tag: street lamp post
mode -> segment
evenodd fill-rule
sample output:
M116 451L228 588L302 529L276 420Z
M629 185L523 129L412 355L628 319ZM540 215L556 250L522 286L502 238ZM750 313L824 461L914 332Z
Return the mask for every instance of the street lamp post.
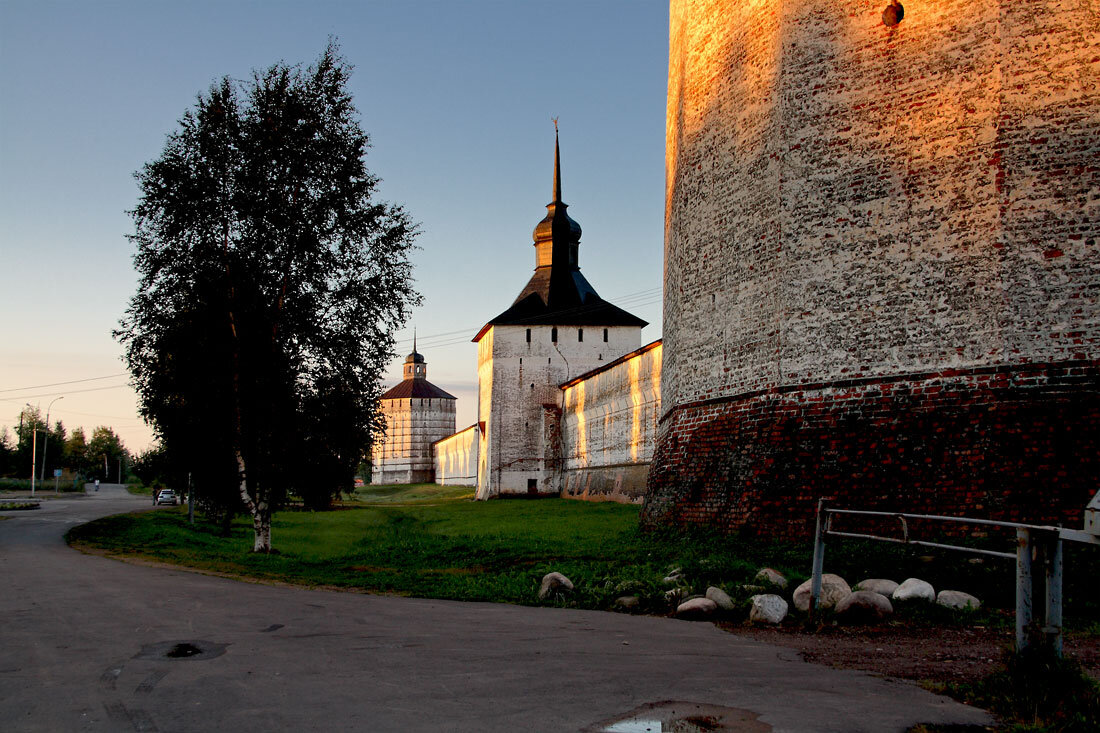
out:
M31 496L34 497L35 493L35 486L36 470L37 466L36 459L37 431L36 425L35 424L32 435L32 460L31 483Z
M47 409L46 426L46 434L44 444L44 453L40 481L44 483L44 474L46 465L46 461L48 449L48 441L50 433L49 422L49 416L52 405L55 402L63 398L65 396L59 396L50 402Z
M34 426L32 432L32 468L30 477L31 481L31 492L33 498L35 491L35 476L37 464L36 461L36 426ZM28 401L24 411L20 416L20 427L19 440L22 441L23 437L23 414L29 414L32 407Z

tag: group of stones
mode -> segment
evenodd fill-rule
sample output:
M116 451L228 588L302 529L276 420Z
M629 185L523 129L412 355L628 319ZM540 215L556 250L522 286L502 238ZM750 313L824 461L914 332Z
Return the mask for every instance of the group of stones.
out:
M941 590L938 594L930 583L920 579L910 578L901 583L886 579L865 579L852 587L838 575L826 573L822 577L818 609L831 612L841 623L861 623L881 621L893 614L895 604L932 603L954 610L977 610L982 605L979 599L963 591ZM802 613L808 613L812 592L812 579L802 583L790 594L790 605L784 595L789 584L785 575L771 568L762 568L756 575L752 585L741 586L742 591L762 591L749 597L749 622L778 625L786 618L791 604ZM736 610L737 605L725 591L715 586L708 587L704 595L687 595L686 580L681 570L675 569L662 580L670 589L664 594L676 617L691 620L703 620ZM561 573L553 572L543 577L539 592L540 601L572 591L573 583ZM622 595L615 600L615 608L631 612L639 607L640 599L635 595Z
M818 610L831 611L840 623L860 623L882 621L893 614L895 605L926 603L932 603L954 610L977 610L981 605L980 599L963 591L941 590L938 594L931 584L918 578L908 578L900 584L893 580L876 578L862 580L853 587L837 574L822 574L820 594L817 605ZM750 621L778 624L787 616L788 605L781 596L771 593L756 595L751 598ZM791 602L799 612L808 613L812 594L812 578L797 586L791 595ZM785 578L769 568L764 568L757 577L757 582L766 581L777 576L784 582L773 584L780 589L786 589Z

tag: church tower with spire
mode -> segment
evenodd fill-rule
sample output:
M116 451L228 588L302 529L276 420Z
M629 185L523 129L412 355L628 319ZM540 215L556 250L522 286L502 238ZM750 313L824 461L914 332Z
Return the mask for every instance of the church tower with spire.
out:
M562 198L560 148L556 129L552 200L547 206L547 213L534 229L535 269L528 282L509 308L485 324L472 341L478 344L479 428L477 499L503 495L560 494L562 383L639 348L642 328L646 322L602 299L580 271L578 254L582 227L569 216Z
M372 447L371 484L398 484L430 482L434 480L432 443L455 432L456 397L427 381L427 364L423 356L416 350L416 338L414 333L413 351L405 358L402 381L380 397L380 404L386 423L385 436Z

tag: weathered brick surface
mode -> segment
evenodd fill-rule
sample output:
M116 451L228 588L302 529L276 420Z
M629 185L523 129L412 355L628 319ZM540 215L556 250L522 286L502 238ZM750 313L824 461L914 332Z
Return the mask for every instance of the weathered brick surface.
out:
M644 514L647 523L705 523L772 536L800 537L812 534L816 500L827 496L831 506L979 517L1080 526L1084 505L1096 490L1100 468L1100 364L1096 361L1047 365L1009 366L844 381L826 385L794 386L681 407L666 419L651 473Z
M1041 449L1026 452L1020 475L1057 481L1033 488L1056 505L1083 501L1058 472L1074 475L1083 459L1054 444L1091 445L1096 429L1095 382L1061 382L1054 392L1025 384L990 391L967 379L943 386L954 402L931 401L915 375L1032 365L1045 374L1054 365L1097 362L1100 350L1100 14L1095 3L1070 0L905 2L905 20L891 28L882 24L883 1L672 0L670 19L663 394L665 415L645 516L691 521L715 519L733 527L763 519L783 525L782 502L793 502L793 521L802 522L802 497L785 477L816 469L836 478L816 480L797 490L815 494L832 484L871 498L884 491L934 501L933 486L946 492L999 473L993 457L1018 434ZM960 476L892 473L893 487L879 485L880 442L873 449L861 437L886 430L848 408L862 400L837 400L834 384L853 379L883 379L909 385L912 401L874 419L912 429L912 450L943 458ZM730 465L723 478L699 482L681 451L690 444L699 465ZM816 406L849 433L831 438L801 410ZM936 442L937 430L955 430L964 413L968 427L951 451ZM719 420L736 437L692 438L702 425ZM774 512L745 502L779 500ZM836 458L828 459L814 441L825 441ZM1036 428L1011 427L1024 418L1037 420ZM796 451L786 440L811 440ZM955 452L981 458L955 462Z

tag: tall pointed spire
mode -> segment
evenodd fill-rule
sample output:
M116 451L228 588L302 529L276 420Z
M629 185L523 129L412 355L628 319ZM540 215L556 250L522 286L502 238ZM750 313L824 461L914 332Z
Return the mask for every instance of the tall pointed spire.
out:
M416 330L414 325L414 339L412 352L406 357L404 367L404 379L421 378L426 378L426 363L423 356L418 353L416 343Z
M554 171L553 196L553 203L559 203L562 201L561 196L561 183L560 160L558 133L558 118L554 117L553 120L555 128L555 148Z
M554 117L555 131L553 201L546 205L547 213L534 229L535 271L510 308L486 324L472 340L477 343L493 325L562 325L645 326L646 322L601 299L580 271L578 260L578 252L582 231L580 225L567 214L567 205L561 199L561 174L558 120Z

